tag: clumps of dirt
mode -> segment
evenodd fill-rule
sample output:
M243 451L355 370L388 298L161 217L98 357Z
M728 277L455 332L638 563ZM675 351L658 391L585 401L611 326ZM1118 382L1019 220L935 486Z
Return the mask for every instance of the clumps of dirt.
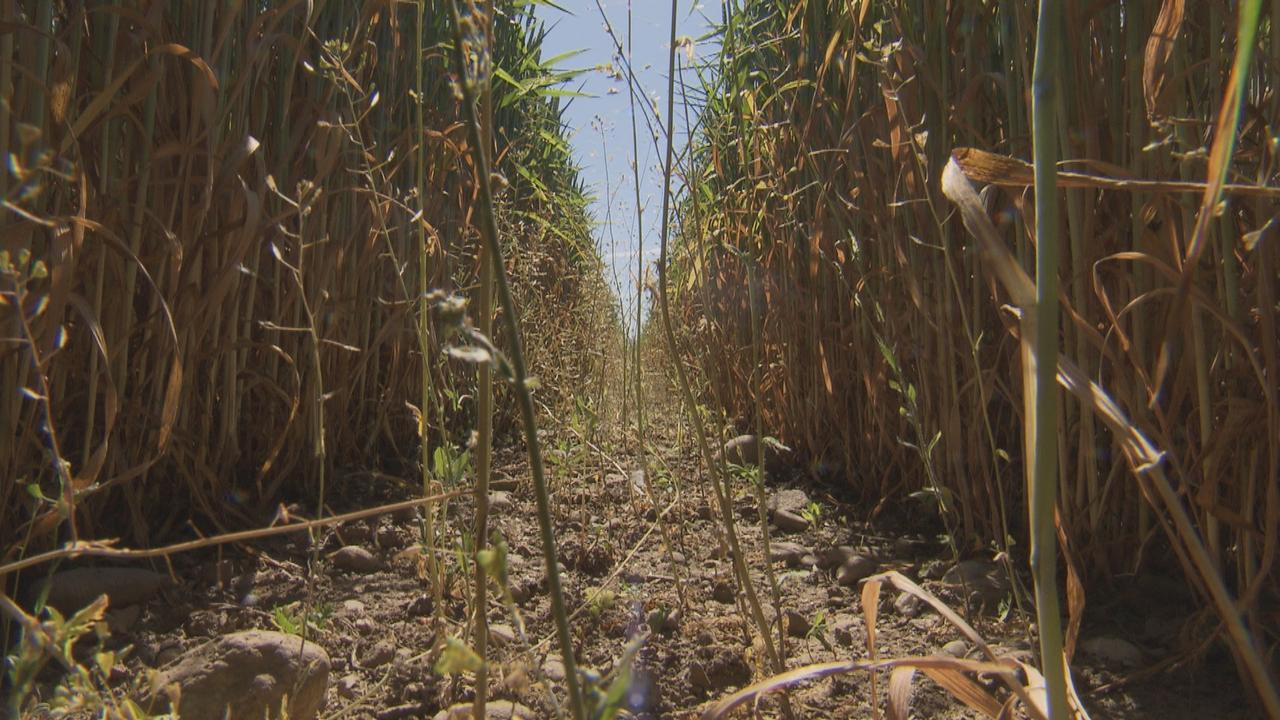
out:
M205 641L248 629L303 633L329 654L332 670L321 717L368 718L427 717L472 698L470 675L443 677L433 670L446 638L467 639L471 635L468 599L474 568L461 568L456 547L440 552L453 582L437 591L427 583L417 517L404 514L337 528L320 535L314 548L305 535L266 541L239 554L226 547L220 557L177 557L172 564L181 582L146 601L137 617L112 637L113 648L133 647L123 677L139 682ZM552 500L575 649L589 691L603 692L629 644L641 639L626 703L636 718L693 718L708 704L771 673L752 625L739 614L739 595L709 499L699 495L695 463L672 462L670 472L685 477L684 513L669 514L672 548L666 550L645 496L627 493L627 475L599 473L561 480L564 494ZM782 607L774 608L765 573L764 544L754 497L745 490L736 498L737 532L766 615L788 621L786 668L868 656L859 585L871 571L895 570L912 578L959 610L987 641L1009 654L1033 655L1027 620L1008 599L1013 588L1002 565L977 556L954 563L942 543L931 541L914 526L866 523L853 508L817 491L771 485L772 565ZM507 544L511 615L500 592L490 593L490 697L518 703L539 717L553 717L564 698L564 664L559 662L532 494L526 486L514 485L494 504L491 524ZM1089 690L1125 677L1134 668L1107 668L1105 658L1077 655L1075 673L1087 705L1110 717L1248 717L1229 663L1202 671L1194 683L1158 678L1095 696ZM929 608L884 591L878 606L877 647L880 658L945 653L975 657L975 651ZM830 718L870 713L868 678L863 675L835 677L793 689L789 702L797 717ZM962 706L934 684L917 679L913 703L917 715L938 718L968 717ZM470 526L470 498L452 504L447 524L459 535ZM1084 639L1124 636L1124 627L1087 625ZM766 717L777 709L777 698L764 697L759 708ZM524 470L512 461L503 474L519 478ZM777 514L787 508L801 523ZM1085 648L1120 646L1095 642Z
M749 683L752 676L751 668L743 657L740 649L724 645L698 643L693 652L688 665L690 686L704 696L731 688L740 687Z

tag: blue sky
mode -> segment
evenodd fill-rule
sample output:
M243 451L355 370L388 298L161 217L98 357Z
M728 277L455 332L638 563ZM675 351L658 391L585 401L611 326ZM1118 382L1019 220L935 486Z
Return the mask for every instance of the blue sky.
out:
M634 319L634 309L637 243L629 95L626 83L612 78L605 72L589 71L567 85L590 96L573 98L565 113L571 143L584 180L596 197L592 210L598 224L595 237L606 263L607 281L622 283L621 298ZM584 52L563 62L563 68L591 68L612 63L615 49L595 0L557 0L567 13L542 5L535 11L551 28L543 50L546 59L576 49ZM670 4L661 0L632 0L633 65L644 91L665 116L669 38ZM638 129L645 260L647 265L657 259L661 217L662 157L655 149L650 131L640 116ZM678 12L677 37L702 38L721 17L720 0L681 0ZM628 0L599 0L620 41L626 42ZM676 133L677 149L686 141L677 86ZM702 44L694 47L694 61L705 60L715 51L714 45ZM612 234L605 219L611 218Z

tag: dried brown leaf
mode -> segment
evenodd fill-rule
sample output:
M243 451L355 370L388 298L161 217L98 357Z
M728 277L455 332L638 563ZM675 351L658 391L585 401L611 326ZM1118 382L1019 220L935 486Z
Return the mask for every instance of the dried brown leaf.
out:
M1177 38L1181 31L1185 7L1185 0L1164 0L1144 52L1143 90L1148 116L1153 123L1160 121L1167 117L1170 103L1169 82L1169 65Z

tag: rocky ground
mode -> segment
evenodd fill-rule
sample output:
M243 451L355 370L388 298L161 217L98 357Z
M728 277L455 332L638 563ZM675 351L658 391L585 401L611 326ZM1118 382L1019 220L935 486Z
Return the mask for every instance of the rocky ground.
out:
M248 716L254 703L278 704L287 691L294 718L378 718L447 717L447 708L472 697L467 677L443 677L433 670L440 637L466 637L468 578L449 553L454 582L442 591L439 608L426 581L418 515L403 512L329 529L311 546L305 532L172 560L172 570L97 570L54 584L79 598L103 589L112 595L110 648L132 648L114 680L140 697L152 671L181 688L186 717L221 716L211 704L236 698L236 715ZM643 635L627 697L632 714L639 718L695 717L712 702L771 674L744 611L705 483L689 455L673 452L651 460L653 486L667 512L665 535L635 459L594 455L577 467L553 460L554 513L577 654L586 676L605 686L630 643ZM766 484L773 573L782 607L788 668L867 657L867 635L858 585L873 573L894 569L916 580L963 615L1000 654L1034 660L1029 624L1011 601L1013 588L1002 565L982 556L955 561L933 534L910 530L912 518L876 518L783 469ZM1213 662L1104 689L1151 666L1177 648L1178 619L1192 608L1176 582L1142 577L1093 602L1074 668L1080 692L1094 717L1232 718L1253 716L1229 662ZM563 695L565 670L557 651L531 490L518 452L499 453L499 486L491 495L492 523L507 542L511 607L495 598L489 609L494 717L552 717ZM940 654L975 658L975 647L918 599L885 589L878 608L877 647L881 657ZM865 674L836 676L798 687L788 698L797 718L872 717L869 679ZM773 616L756 495L744 481L733 503L739 536L768 615ZM912 707L915 718L977 717L931 682L917 675ZM360 494L343 499L352 508L394 499L402 489L367 479ZM450 527L468 529L472 505L464 498L448 508ZM758 707L761 717L781 717L778 701L770 696ZM297 637L309 615L307 641Z

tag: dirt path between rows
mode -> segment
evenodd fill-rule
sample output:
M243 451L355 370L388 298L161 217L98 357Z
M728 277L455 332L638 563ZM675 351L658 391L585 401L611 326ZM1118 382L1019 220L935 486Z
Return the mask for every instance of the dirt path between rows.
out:
M467 586L456 564L439 613L426 583L416 513L401 513L333 528L318 537L320 561L309 581L306 567L312 554L305 533L173 562L178 584L161 591L134 611L113 616L113 646L134 648L120 683L139 682L151 668L161 668L213 638L248 629L299 630L310 591L311 640L327 652L332 663L321 718L425 718L472 696L467 680L443 678L432 669L439 636L467 637ZM668 557L654 507L647 501L637 458L593 453L585 467L567 467L552 454L555 525L579 663L602 691L629 643L645 633L626 701L635 718L696 717L709 703L771 673L746 618L699 467L688 452L670 450L655 458L654 480L674 547ZM789 508L803 523L773 517L773 568L783 607L788 668L868 656L858 582L871 573L896 570L916 580L960 612L999 653L1035 662L1026 616L1011 606L1007 574L988 558L967 558L957 568L948 549L928 532L910 532L907 519L866 521L866 513L811 485L799 472L776 474L765 487L774 510ZM1252 716L1229 664L1213 662L1102 693L1090 692L1153 664L1175 644L1177 589L1140 587L1133 599L1112 598L1112 608L1086 626L1074 675L1093 717L1243 718ZM553 717L563 692L564 668L558 658L527 470L519 451L499 451L491 524L507 542L509 586L517 617L496 598L490 606L491 698L518 701L536 717ZM942 654L975 657L975 648L944 620L917 600L886 590L878 607L877 644L881 657ZM798 718L872 718L870 686L866 674L836 676L801 686L790 695L791 709ZM756 498L744 488L734 501L738 531L767 613L772 617ZM977 717L932 682L917 677L912 705L914 718ZM363 476L346 480L345 510L400 498L406 490ZM458 531L470 528L471 502L466 499L449 506L449 524ZM768 697L757 707L761 717L780 717L778 702Z

